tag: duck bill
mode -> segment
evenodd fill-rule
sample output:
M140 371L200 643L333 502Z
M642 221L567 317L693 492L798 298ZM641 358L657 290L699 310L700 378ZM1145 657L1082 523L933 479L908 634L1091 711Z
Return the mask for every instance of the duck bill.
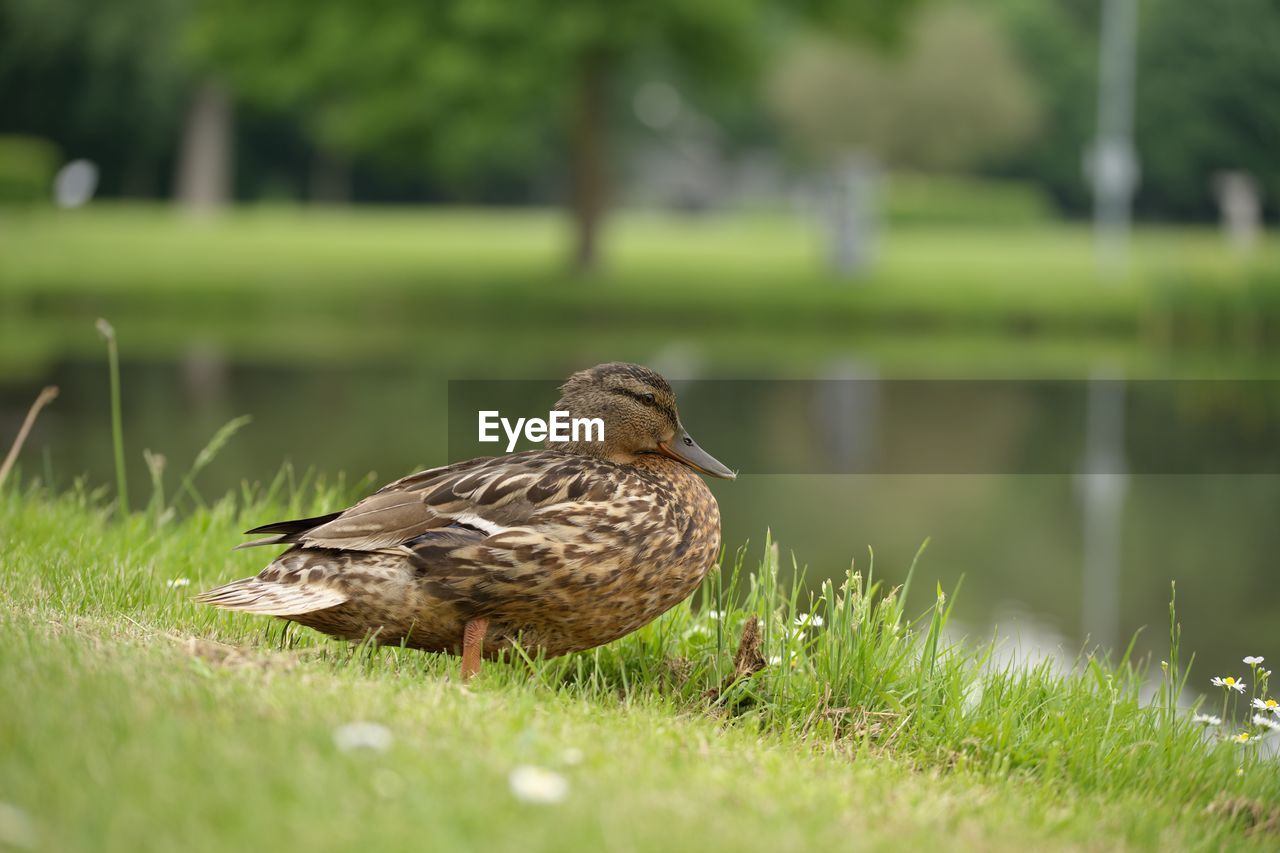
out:
M658 444L658 452L684 464L708 476L730 480L736 479L736 474L704 450L681 427L669 443Z

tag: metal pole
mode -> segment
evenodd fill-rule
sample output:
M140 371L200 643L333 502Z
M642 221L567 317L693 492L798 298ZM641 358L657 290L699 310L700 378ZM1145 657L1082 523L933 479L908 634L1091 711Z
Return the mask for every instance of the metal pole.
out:
M1103 0L1102 13L1096 138L1086 158L1086 172L1093 188L1095 235L1100 270L1105 276L1114 277L1127 269L1132 198L1138 182L1139 168L1133 141L1133 119L1137 13L1136 0Z

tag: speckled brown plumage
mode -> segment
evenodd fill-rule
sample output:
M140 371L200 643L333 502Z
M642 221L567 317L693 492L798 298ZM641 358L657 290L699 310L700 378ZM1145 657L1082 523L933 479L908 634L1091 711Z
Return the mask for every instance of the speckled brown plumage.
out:
M555 408L605 420L605 442L551 445L547 449L468 461L415 474L391 484L339 514L269 525L250 532L274 534L251 544L284 544L292 547L257 575L201 594L205 603L283 617L339 637L459 653L466 623L487 618L484 654L493 658L518 638L524 647L553 656L598 646L638 629L689 595L714 563L720 548L719 510L713 495L691 465L716 476L733 475L695 445L680 425L670 387L656 373L635 365L609 364L573 375Z

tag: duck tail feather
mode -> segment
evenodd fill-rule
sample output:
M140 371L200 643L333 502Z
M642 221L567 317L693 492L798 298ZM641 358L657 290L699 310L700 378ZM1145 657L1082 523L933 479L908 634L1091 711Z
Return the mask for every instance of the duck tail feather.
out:
M239 550L261 546L283 544L295 544L293 539L285 534L279 534L241 543L233 547L232 550Z
M335 512L324 515L309 518L281 521L263 525L244 532L248 534L272 533L279 534L283 537L296 536L335 519L343 513Z
M299 583L284 584L254 576L232 582L201 593L196 596L197 601L226 609L276 616L296 616L328 608L347 602L349 595L328 585Z

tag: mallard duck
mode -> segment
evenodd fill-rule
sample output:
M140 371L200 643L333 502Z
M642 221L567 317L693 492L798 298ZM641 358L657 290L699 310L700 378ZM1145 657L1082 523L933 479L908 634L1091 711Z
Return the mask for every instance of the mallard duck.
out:
M575 418L600 418L604 426L602 441L547 442L545 449L478 458L424 471L395 481L343 511L317 517L266 524L247 533L269 535L238 547L285 545L290 547L258 574L199 594L198 600L219 607L281 617L338 637L461 655L464 678L478 673L482 657L493 658L516 642L550 657L602 645L644 626L691 594L718 558L721 522L716 501L698 473L731 480L736 474L700 448L681 425L672 388L658 372L632 363L608 363L573 374L562 387L555 408Z

